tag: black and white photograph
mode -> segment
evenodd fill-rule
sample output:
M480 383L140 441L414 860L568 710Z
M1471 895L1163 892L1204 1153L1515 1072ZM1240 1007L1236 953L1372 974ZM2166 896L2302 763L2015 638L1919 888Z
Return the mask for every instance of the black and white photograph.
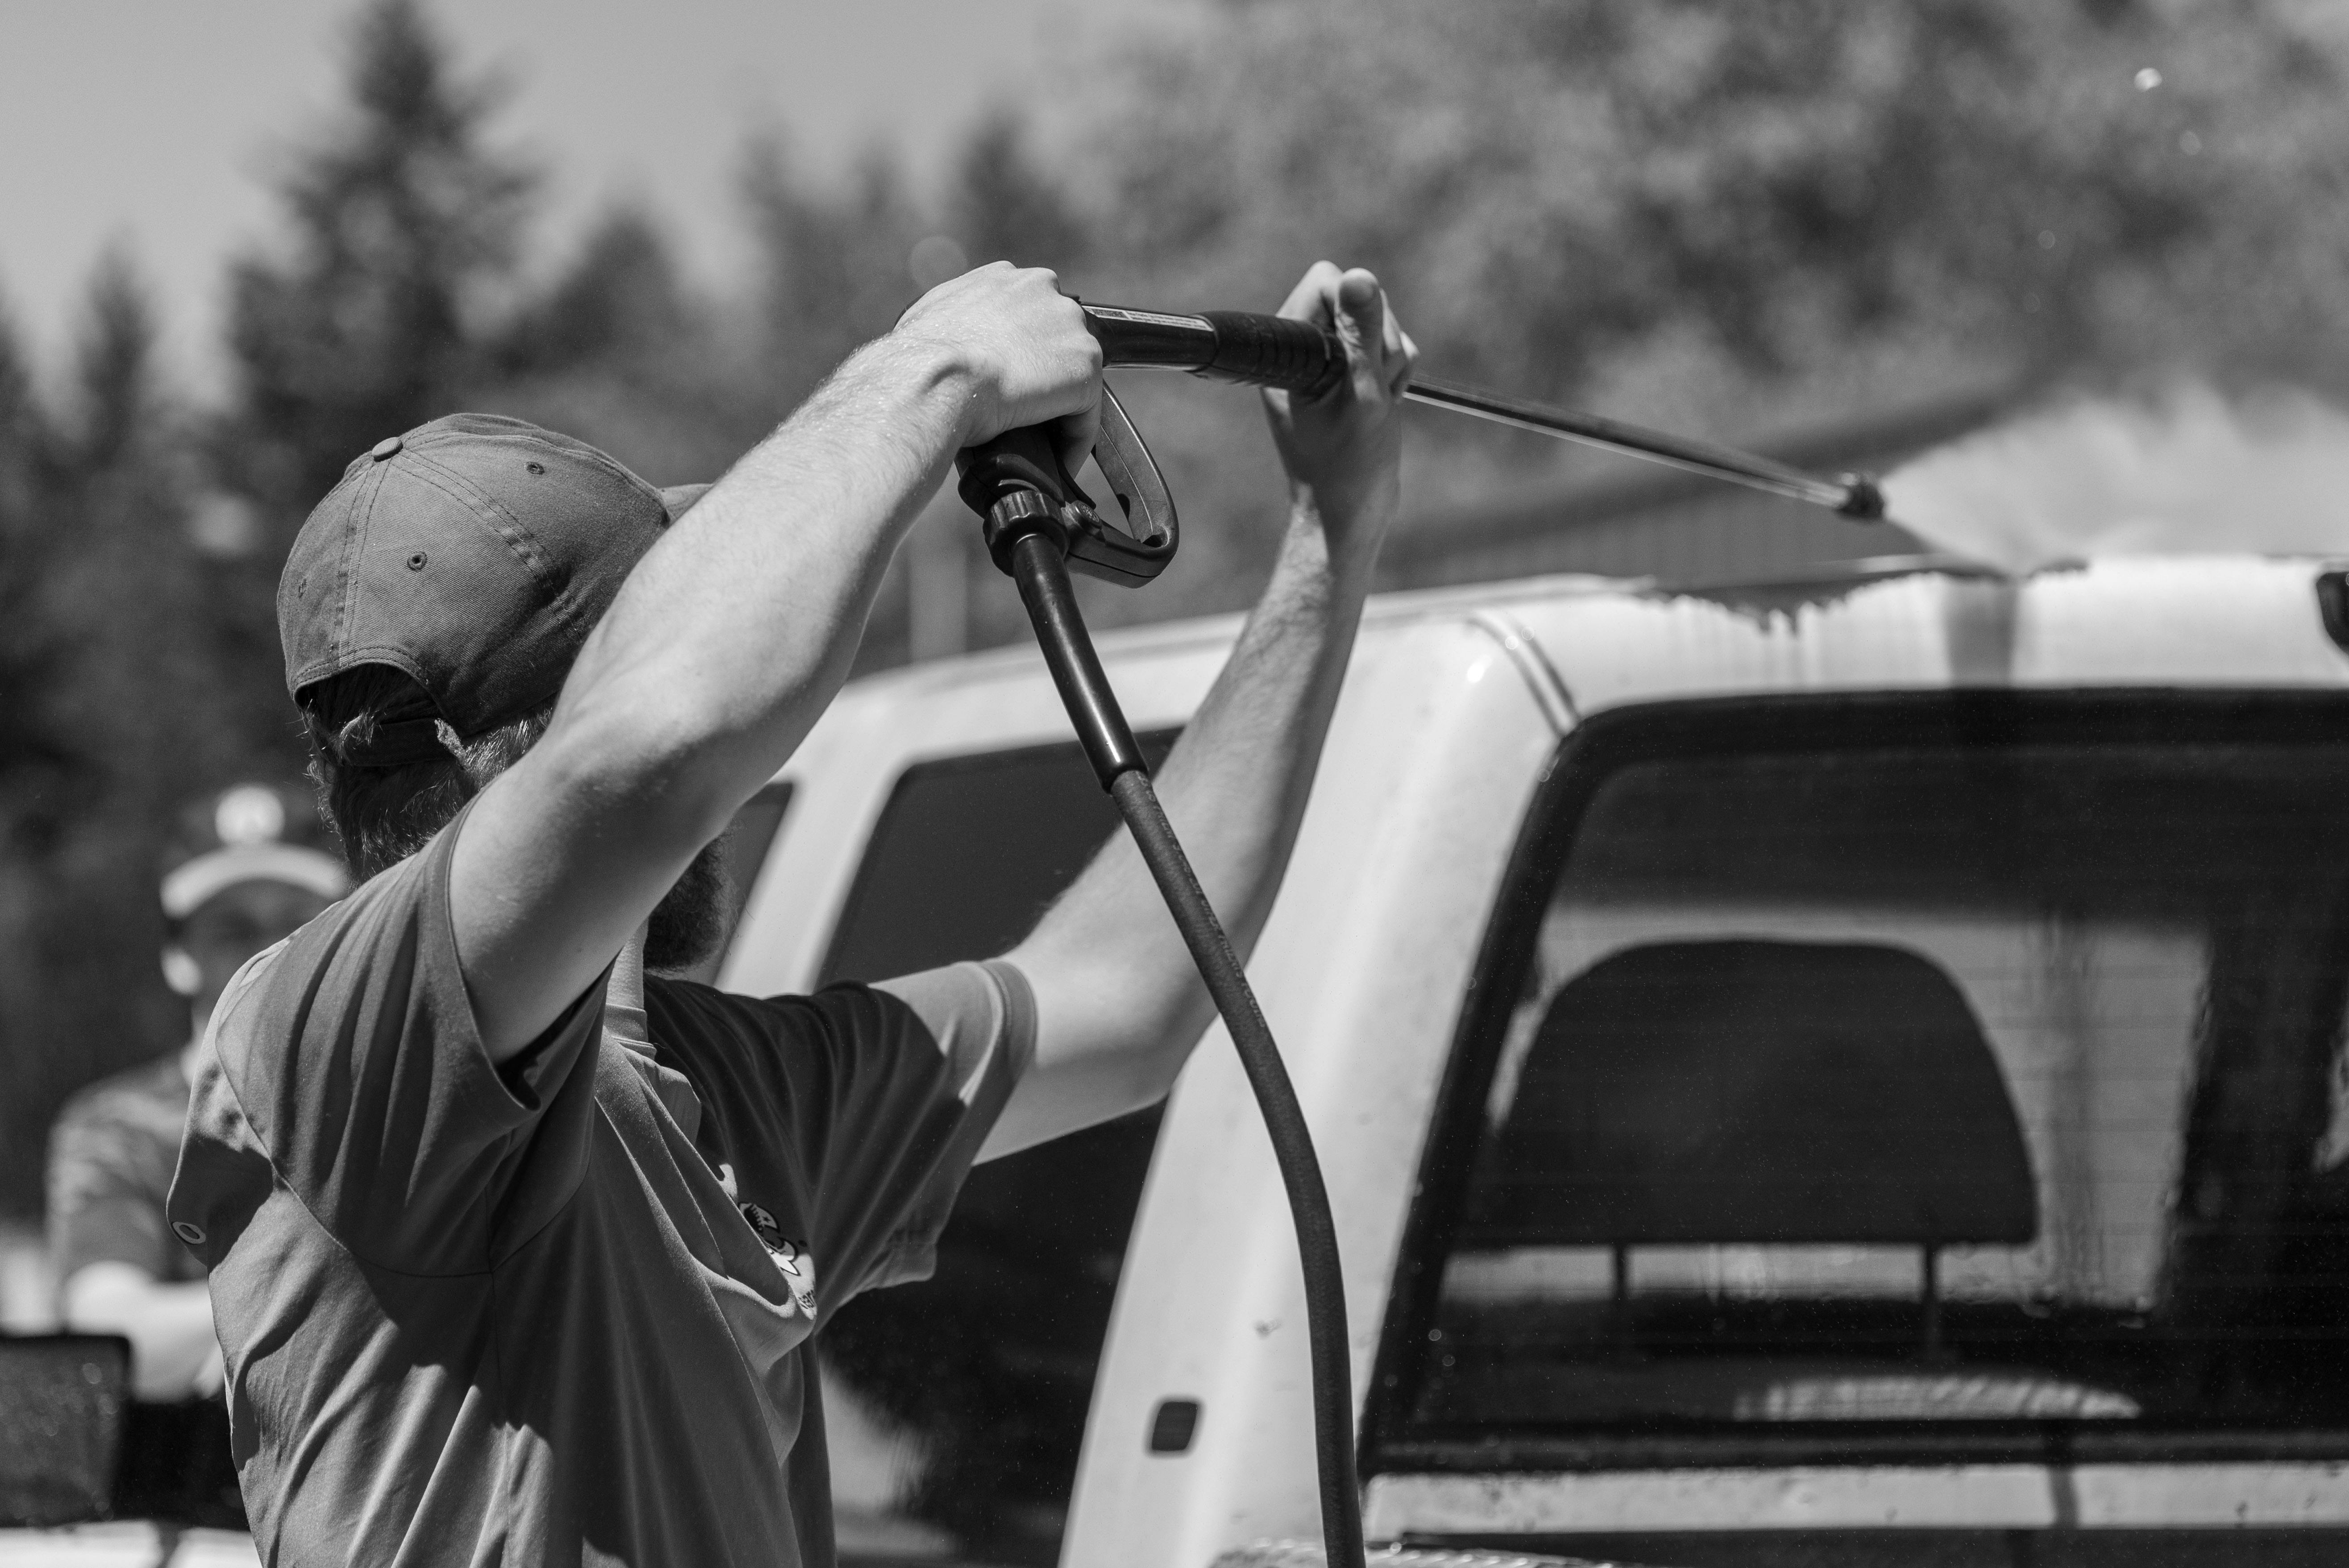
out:
M2349 1563L2349 5L2317 0L0 0L0 1568L2311 1568Z

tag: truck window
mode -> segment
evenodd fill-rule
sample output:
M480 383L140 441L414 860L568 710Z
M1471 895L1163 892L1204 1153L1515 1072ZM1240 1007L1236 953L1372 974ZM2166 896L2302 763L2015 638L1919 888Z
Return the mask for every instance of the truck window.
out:
M1581 1464L1651 1464L1676 1446L1879 1460L1964 1435L1969 1455L2256 1447L2349 1429L2349 1072L2342 1048L2349 967L2349 706L2338 697L1943 695L1700 704L1602 717L1568 745L1488 944L1480 986L1498 989L1463 1026L1381 1366L1371 1467L1406 1470L1463 1443L1521 1442L1520 1465L1575 1450Z
M891 789L843 905L818 983L885 979L959 961L997 956L1019 942L1119 824L1115 810L1072 741L937 760L908 768ZM1144 734L1137 740L1154 771L1171 748L1175 732Z
M820 1344L827 1366L908 1436L913 1473L899 1507L972 1555L1002 1563L1054 1563L1115 1284L1160 1119L1156 1108L975 1168L942 1236L932 1279L862 1296L828 1326ZM822 982L880 979L957 961L996 956L1017 944L1118 827L1117 814L1073 742L927 762L906 769L892 789L852 884L822 973ZM1173 731L1139 738L1154 769L1173 746Z

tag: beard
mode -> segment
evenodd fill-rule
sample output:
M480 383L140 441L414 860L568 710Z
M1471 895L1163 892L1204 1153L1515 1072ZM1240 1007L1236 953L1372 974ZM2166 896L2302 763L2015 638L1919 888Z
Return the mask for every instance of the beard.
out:
M725 864L725 834L698 851L652 913L647 923L644 959L647 969L667 976L690 970L717 954L727 937L732 885Z

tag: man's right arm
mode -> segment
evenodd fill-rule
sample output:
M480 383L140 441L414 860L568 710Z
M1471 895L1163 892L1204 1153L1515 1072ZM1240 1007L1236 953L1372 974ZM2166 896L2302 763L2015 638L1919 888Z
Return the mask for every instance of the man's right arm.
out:
M891 334L854 355L784 426L735 466L641 561L577 659L544 738L474 804L453 851L450 898L458 954L482 1042L493 1060L504 1061L538 1036L601 975L690 860L790 756L843 681L889 556L959 448L1018 427L1064 419L1071 443L1083 440L1098 395L1100 354L1074 302L1058 294L1051 273L995 265L950 282L918 301Z

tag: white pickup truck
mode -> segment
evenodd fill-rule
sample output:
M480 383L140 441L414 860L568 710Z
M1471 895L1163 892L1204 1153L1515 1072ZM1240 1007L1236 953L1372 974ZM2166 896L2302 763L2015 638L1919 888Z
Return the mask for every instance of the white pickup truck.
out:
M1368 1532L1425 1551L1595 1556L1676 1564L2293 1564L2349 1561L2349 592L2323 560L2121 559L2010 582L1935 562L1889 562L1802 583L1700 590L1571 577L1381 598L1370 612L1287 882L1251 968L1320 1146L1345 1253ZM1257 1113L1218 1029L1164 1109L979 1169L948 1229L935 1281L865 1297L825 1330L829 1422L851 1558L1163 1568L1313 1561L1317 1535L1301 1294L1288 1220ZM884 975L1009 946L1113 825L1037 658L1021 648L895 672L852 686L737 829L747 899L720 978L753 992ZM1187 720L1235 630L1216 621L1116 634L1102 650L1136 729L1161 745Z
M2349 593L2323 561L2220 557L2109 561L2012 582L1931 561L1879 563L1814 581L1708 591L1571 577L1380 598L1370 611L1287 882L1250 967L1319 1143L1346 1259L1367 1526L1373 1542L1697 1563L2337 1563L2349 1545ZM1092 1568L1195 1568L1317 1535L1299 1266L1267 1140L1220 1028L1155 1114L980 1169L928 1284L868 1297L828 1331L838 1478L847 1502L915 1517L888 1545ZM1000 950L1112 826L1035 655L1016 648L861 681L826 715L740 839L754 881L721 977L738 990L792 990ZM1225 655L1232 622L1119 633L1102 649L1136 730L1164 739L1183 725Z

